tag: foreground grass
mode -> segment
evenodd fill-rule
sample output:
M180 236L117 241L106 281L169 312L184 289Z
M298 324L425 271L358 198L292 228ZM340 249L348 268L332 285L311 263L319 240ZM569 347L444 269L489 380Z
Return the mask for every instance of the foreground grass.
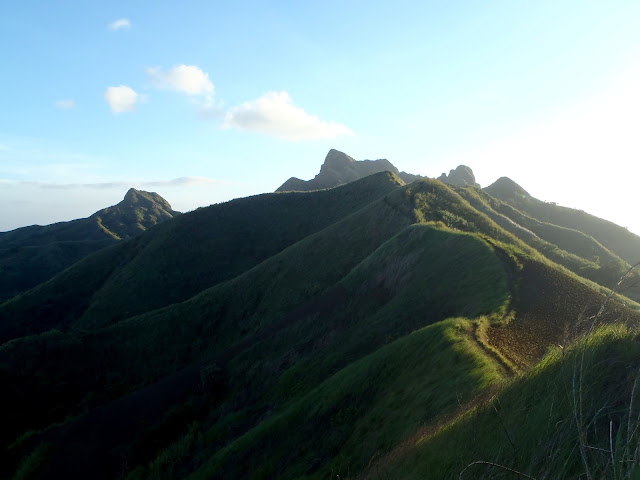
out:
M440 429L398 449L372 468L366 477L387 479L414 478L455 479L464 471L462 478L519 478L502 467L520 472L538 480L573 478L613 479L638 478L639 414L640 410L637 399L637 383L640 364L640 347L636 330L619 324L599 329L585 345L583 337L569 350L555 349L531 370L506 386L500 394ZM580 437L584 442L585 461L581 457ZM582 363L584 375L581 382L579 372Z

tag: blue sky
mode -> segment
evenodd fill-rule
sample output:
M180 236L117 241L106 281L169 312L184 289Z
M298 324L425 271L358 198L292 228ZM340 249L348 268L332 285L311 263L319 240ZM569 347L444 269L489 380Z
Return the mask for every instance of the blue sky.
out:
M640 157L640 1L539 1L435 2L62 2L28 1L3 4L0 29L0 231L36 223L43 224L86 216L121 200L129 186L158 192L177 209L184 211L246 195L272 191L291 176L312 179L330 148L340 149L357 159L387 158L401 170L434 177L463 163L471 167L483 187L507 175L538 198L585 210L640 232L640 216L636 212Z

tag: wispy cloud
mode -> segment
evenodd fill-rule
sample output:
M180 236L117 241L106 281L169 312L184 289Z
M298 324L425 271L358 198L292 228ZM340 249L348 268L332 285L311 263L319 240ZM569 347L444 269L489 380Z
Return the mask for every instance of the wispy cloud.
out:
M256 100L250 102L246 102L227 111L223 124L223 128L237 128L243 130L253 131L273 135L290 140L296 140L330 138L346 135L355 135L348 127L340 123L323 121L316 116L310 114L294 104L289 94L285 91L279 92L269 92Z
M109 104L112 112L116 114L128 111L132 111L139 99L139 95L134 90L127 86L122 85L115 87L108 87L104 93L104 97Z
M68 110L73 109L77 106L75 101L71 99L62 99L54 102L55 107L62 110Z
M208 74L195 65L186 65L181 64L164 71L161 67L147 67L146 72L152 84L158 88L172 90L184 93L190 95L213 96L215 90Z
M131 23L129 19L127 18L121 18L117 20L116 20L108 25L108 28L113 31L123 30L124 29L130 29L131 27Z
M7 179L0 179L0 187L27 186L35 187L52 190L66 190L83 188L96 189L127 188L133 187L138 188L177 187L191 187L217 185L222 185L227 184L227 182L210 178L197 176L188 176L165 180L148 180L142 181L138 180L105 182L83 183L63 183L32 181L18 181Z
M112 160L108 155L84 153L73 150L55 140L33 137L6 137L0 139L0 178L10 179L16 181L32 179L37 179L45 181L60 181L73 182L85 178L92 178L102 169L105 164Z
M197 186L219 184L225 184L226 182L205 177L195 176L189 176L187 177L181 177L170 180L152 181L142 182L140 186L147 187L159 187L168 186L172 187L191 186Z

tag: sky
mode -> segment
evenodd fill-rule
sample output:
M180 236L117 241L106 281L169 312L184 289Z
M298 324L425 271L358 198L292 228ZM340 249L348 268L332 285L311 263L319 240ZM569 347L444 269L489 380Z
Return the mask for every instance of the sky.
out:
M121 1L97 2L28 0L3 4L0 20L0 208L0 231L85 217L102 208L119 202L130 187L157 192L181 212L240 197L273 191L291 176L307 180L316 175L329 149L336 148L358 160L386 158L402 171L434 177L461 164L471 166L480 185L485 186L506 175L539 199L579 209L613 221L639 234L640 122L640 1L573 0L416 2L394 1L207 2Z

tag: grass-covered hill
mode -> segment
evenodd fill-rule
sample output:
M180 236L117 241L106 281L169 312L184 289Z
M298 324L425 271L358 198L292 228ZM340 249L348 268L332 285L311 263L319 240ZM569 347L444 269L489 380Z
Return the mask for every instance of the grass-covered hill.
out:
M296 242L354 212L402 184L401 180L389 173L382 173L328 192L322 192L260 195L196 210L164 223L127 242L121 242L79 262L53 279L7 302L0 307L0 342L26 334L39 333L52 328L67 328L72 324L84 329L91 329L188 299L206 288L234 277Z
M638 443L636 386L640 306L628 297L614 294L597 274L602 267L588 255L610 258L630 267L611 247L578 229L546 222L476 187L454 187L432 179L406 184L393 173L384 172L329 190L265 194L189 212L83 259L54 278L0 305L0 381L6 415L1 433L0 476L23 478L239 478L459 478L514 478L511 469L535 478L607 478L632 470Z
M31 226L0 233L0 302L29 289L47 280L84 257L118 241L136 236L152 226L174 217L180 213L173 210L168 202L155 192L140 191L132 188L127 193L122 201L116 205L101 210L86 218L44 226Z
M529 232L530 243L549 258L573 271L602 285L612 287L628 268L640 260L640 237L620 226L582 211L560 206L531 197L524 189L507 177L502 177L484 190L485 197L493 210ZM640 301L640 273L635 269L620 290L635 301Z
M556 204L542 201L530 196L525 190L507 177L502 177L484 190L494 197L507 203L525 214L535 218L540 221L578 231L590 236L626 262L633 263L639 261L640 238L625 228L614 223L594 216L582 211L556 205Z

